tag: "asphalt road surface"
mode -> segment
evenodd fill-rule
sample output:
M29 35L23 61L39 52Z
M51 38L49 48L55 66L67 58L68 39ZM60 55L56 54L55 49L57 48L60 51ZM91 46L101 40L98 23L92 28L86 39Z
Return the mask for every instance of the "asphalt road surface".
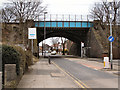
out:
M66 59L62 58L56 58L52 59L54 58L50 59L55 63L61 68L72 76L81 81L86 88L118 88L118 76L116 75L110 74L106 72L102 71L95 70L93 69L82 65Z

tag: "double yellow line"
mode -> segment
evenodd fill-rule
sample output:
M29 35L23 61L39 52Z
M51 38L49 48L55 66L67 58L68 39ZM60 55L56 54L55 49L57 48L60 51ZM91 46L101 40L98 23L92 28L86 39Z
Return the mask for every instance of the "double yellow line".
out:
M56 67L62 71L67 75L75 82L82 88L89 88L87 85L77 78L68 72L67 72L63 69L57 65L57 64L52 61L52 62Z

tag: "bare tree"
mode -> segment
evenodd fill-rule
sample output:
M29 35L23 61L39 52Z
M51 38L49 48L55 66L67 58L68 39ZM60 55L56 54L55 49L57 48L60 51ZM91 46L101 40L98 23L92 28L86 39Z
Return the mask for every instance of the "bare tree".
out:
M55 46L57 45L59 41L59 37L53 38L53 37L50 39L52 44L54 47L55 48L59 48Z
M2 21L5 22L18 22L19 24L19 28L17 32L18 36L17 34L18 37L22 37L23 44L25 44L25 39L27 39L26 36L27 36L27 32L28 32L27 28L33 26L31 25L32 26L25 25L28 23L24 23L29 20L34 20L38 19L41 15L43 15L42 13L46 10L46 6L44 6L42 5L42 1L40 0L35 1L33 0L9 0L9 3L5 4L4 8L0 11L2 11Z
M117 45L118 40L117 37L118 39L118 34L120 31L117 25L118 21L118 11L120 6L119 5L117 0L114 0L111 4L108 2L101 1L101 3L95 3L94 7L92 8L90 14L91 12L91 17L94 18L94 19L99 21L99 26L100 24L101 29L98 30L100 30L99 33L100 31L103 35L105 39L107 39L109 35L109 29L110 25L109 27L110 21L109 23L110 19L109 21L110 16L109 16L112 11L113 16L112 19L112 25L113 23L112 27L113 31L113 36L116 38L115 41L114 45L118 46ZM111 5L112 9L111 12L109 9Z
M28 0L8 0L11 2L6 4L5 3L5 8L2 9L3 13L2 16L4 16L3 20L5 18L9 20L10 21L16 21L20 23L22 23L29 19L36 20L34 19L38 19L38 17L42 15L43 11L47 10L46 9L46 6L42 6L42 1L40 0L39 1L37 0L38 1L30 0L32 1Z
M2 9L2 15L1 13L2 17L2 22L9 23L11 20L12 22L15 16L11 13L11 9L13 8L4 7L6 8Z
M110 4L107 2L102 1L101 3L95 3L95 4L92 10L91 9L91 14L92 18L102 21L101 22L103 25L103 22L106 23L104 22L109 23L109 13L110 13L109 9L110 5L112 7L113 19L114 24L116 24L118 15L118 12L117 14L119 7L118 3L116 0L111 4Z

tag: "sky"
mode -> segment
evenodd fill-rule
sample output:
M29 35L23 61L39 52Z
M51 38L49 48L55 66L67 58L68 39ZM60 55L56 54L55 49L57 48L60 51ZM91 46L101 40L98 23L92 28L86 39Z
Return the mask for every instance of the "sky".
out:
M89 13L89 9L93 6L94 2L101 1L99 0L44 0L44 3L48 5L48 12L52 14L83 14L81 15L88 14Z
M90 9L93 5L95 2L100 2L100 0L41 0L43 1L43 5L47 5L48 6L47 9L48 13L51 14L80 14L84 15L88 14ZM2 3L7 3L5 2L9 0L0 0L0 5L2 8Z
M48 14L69 14L76 15L74 14L81 15L86 15L90 14L90 12L89 14L90 10L93 6L95 2L100 2L100 0L43 0L43 5L47 5L47 10ZM2 5L2 3L6 3L7 0L0 0L0 7L4 7ZM50 42L50 40L46 40L46 43L49 44Z

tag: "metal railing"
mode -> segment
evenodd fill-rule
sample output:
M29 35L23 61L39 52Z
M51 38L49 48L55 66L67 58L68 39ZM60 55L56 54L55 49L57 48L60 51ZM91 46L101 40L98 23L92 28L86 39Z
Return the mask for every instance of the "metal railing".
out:
M46 14L46 19L45 20L48 21L93 21L93 19L89 16L91 15L78 15L74 14L76 15L66 14ZM44 21L44 17L45 16L39 16L37 20L35 21Z

